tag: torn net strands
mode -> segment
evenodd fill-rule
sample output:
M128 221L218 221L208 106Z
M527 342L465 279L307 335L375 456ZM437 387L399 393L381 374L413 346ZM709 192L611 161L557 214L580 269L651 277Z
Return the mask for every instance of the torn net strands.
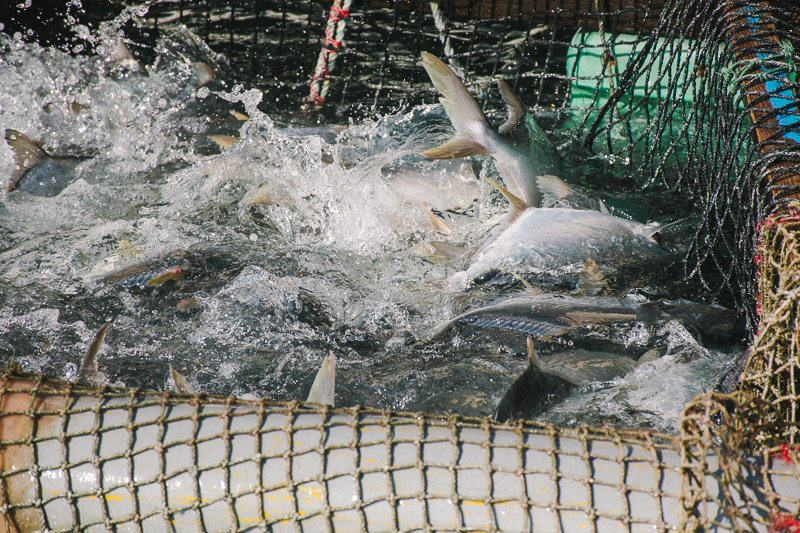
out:
M687 530L694 527L716 527L718 531L744 531L753 525L775 523L778 509L798 509L800 494L800 458L795 448L765 447L758 454L750 448L769 421L768 403L739 396L703 396L688 408L680 439L643 430L560 429L540 424L499 425L488 420L386 412L363 408L341 409L218 398L88 388L21 375L5 372L0 388L4 412L0 418L3 440L2 506L6 530L34 531L82 529L152 531L399 531L428 530L537 531L590 531ZM757 407L746 421L734 418L726 409L749 402Z

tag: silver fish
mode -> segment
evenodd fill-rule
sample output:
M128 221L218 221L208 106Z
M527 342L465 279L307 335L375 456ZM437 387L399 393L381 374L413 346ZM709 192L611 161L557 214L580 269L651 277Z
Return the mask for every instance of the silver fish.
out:
M515 297L502 302L466 312L434 328L425 336L428 341L436 340L458 323L478 327L497 327L524 332L535 337L565 333L574 328L586 325L606 325L623 323L640 322L653 324L661 321L676 320L685 326L705 342L713 344L736 341L743 335L744 325L735 312L720 306L698 304L686 301L637 303L622 298L574 296L544 294L533 296Z
M579 210L563 208L527 208L511 224L485 242L471 258L467 269L450 277L453 288L464 290L474 283L485 283L500 274L516 274L527 279L535 279L542 284L567 282L576 285L588 261L613 289L643 286L681 258L682 247L674 243L659 231L661 227L642 224L596 211Z
M440 100L457 133L452 139L440 147L425 151L422 155L435 159L452 159L482 154L490 154L509 191L524 202L526 206L539 207L544 194L536 182L536 177L542 175L564 176L564 165L557 151L518 98L503 81L499 81L501 95L508 108L508 120L495 132L489 124L480 108L456 74L445 64L433 55L422 52L422 63L436 88L443 96Z
M381 172L384 180L391 185L406 201L424 203L439 211L468 209L478 198L480 194L480 185L470 163L442 162L451 164L441 165L432 170L405 164L397 165L388 165L382 168Z
M43 149L44 143L29 137L16 130L5 129L5 139L13 151L16 167L7 184L7 192L16 189L24 190L35 195L47 197L53 197L57 195L77 178L77 167L82 158L67 156L53 156Z

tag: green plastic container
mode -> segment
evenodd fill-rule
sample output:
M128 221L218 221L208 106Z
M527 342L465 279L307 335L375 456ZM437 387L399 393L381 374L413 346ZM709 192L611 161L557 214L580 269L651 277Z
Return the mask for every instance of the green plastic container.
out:
M567 57L567 75L572 77L570 106L580 108L599 107L605 104L609 97L612 83L615 90L619 87L619 82L629 63L643 52L646 42L633 34L606 34L606 47L599 32L588 32L580 31L573 37ZM689 40L668 40L658 37L656 45L642 60L639 76L636 80L632 98L624 98L617 104L620 111L645 98L654 102L669 98L691 102L701 94L702 70L697 70L696 59L697 48ZM605 66L603 56L609 49L617 63ZM663 65L664 57L674 59L670 65ZM669 86L674 86L678 89L670 93ZM658 53L666 48L666 53ZM658 78L659 71L663 77Z

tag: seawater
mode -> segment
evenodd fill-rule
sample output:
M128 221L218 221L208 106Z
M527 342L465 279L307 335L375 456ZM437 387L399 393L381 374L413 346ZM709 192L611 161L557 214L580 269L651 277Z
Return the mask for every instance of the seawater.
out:
M12 190L0 201L0 353L29 371L72 380L97 328L113 321L100 355L100 368L110 385L165 389L170 363L201 392L278 400L304 400L321 360L332 350L338 355L336 405L490 416L507 389L527 364L524 334L505 330L460 328L430 346L417 342L425 331L465 310L526 289L518 285L500 292L491 287L464 293L449 291L444 280L461 269L458 263L433 262L413 252L419 243L442 240L468 250L485 240L507 209L504 200L483 181L476 182L477 197L468 207L440 213L453 232L446 236L434 229L421 206L405 201L381 171L390 165L406 165L424 174L446 176L459 170L450 162L427 161L416 154L440 143L453 133L440 106L423 106L350 124L332 145L319 136L288 135L279 129L295 118L292 110L273 118L261 112L262 94L223 77L201 88L192 88L192 60L209 62L222 74L225 62L185 30L165 32L148 75L121 69L103 56L74 56L0 33L0 124L43 141L49 153L83 156L74 182L53 199ZM569 425L606 422L674 430L684 402L715 386L742 356L741 346L705 347L678 323L653 326L631 325L609 334L589 327L546 341L542 358L562 347L601 348L636 357L656 347L665 355L615 382L588 387L541 419ZM189 275L161 286L131 285L108 277L126 267L140 266L144 277L177 262L189 265ZM9 146L0 146L0 176L9 177L16 166ZM496 177L489 158L470 163L475 175ZM206 137L221 134L241 137L231 148L219 148ZM179 312L178 301L195 298L197 307ZM629 295L635 299L664 289L651 288ZM250 116L246 122L231 116L231 109ZM268 203L252 203L266 193Z

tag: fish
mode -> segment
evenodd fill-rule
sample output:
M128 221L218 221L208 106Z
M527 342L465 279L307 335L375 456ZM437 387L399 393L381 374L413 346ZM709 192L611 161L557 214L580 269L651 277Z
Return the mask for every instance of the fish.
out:
M198 392L197 387L189 384L184 376L174 369L171 363L169 363L169 369L168 386L180 394L192 394Z
M448 263L455 262L462 258L466 251L464 248L453 244L439 241L424 241L413 246L411 250L417 256L422 257L433 263Z
M512 273L541 285L577 285L588 262L592 267L594 277L602 276L608 288L606 292L644 286L652 280L663 277L668 269L683 258L684 246L662 230L662 226L643 224L596 211L561 208L526 208L510 225L502 228L487 239L470 258L466 269L451 276L449 282L454 289L465 290L475 285L500 281Z
M76 380L79 385L101 385L107 383L107 379L105 375L99 372L97 359L97 355L104 342L107 331L111 324L110 321L101 327L95 335L90 345L84 358Z
M228 148L237 142L241 140L241 138L237 136L227 135L208 135L208 138L219 146L223 148Z
M16 130L5 129L5 139L13 151L16 167L7 184L7 191L18 189L38 196L53 197L60 193L78 177L78 164L86 158L71 156L54 156L44 150L42 141L35 140Z
M507 189L515 196L523 200L528 207L540 207L544 195L535 177L547 175L559 177L565 175L564 163L557 151L520 100L502 80L498 82L501 95L507 107L508 119L495 133L480 108L461 80L449 66L431 54L422 52L422 63L435 87L443 96L440 100L456 132L455 136L442 146L424 151L421 155L434 159L453 159L483 154L491 155Z
M568 381L547 371L543 366L534 348L532 338L528 336L527 344L529 365L510 387L499 403L494 415L494 419L499 422L506 422L521 419L531 419L553 405L565 400L572 392L575 386Z
M136 59L130 51L127 45L123 41L119 41L112 51L109 58L111 62L121 69L133 72L143 73L146 72L146 66L141 62Z
M744 322L735 311L716 305L707 305L684 301L634 302L626 299L601 296L576 296L549 294L539 295L514 297L495 304L468 311L435 327L424 336L423 341L428 342L437 340L453 327L460 324L476 327L494 327L515 330L537 337L561 334L578 327L589 325L607 325L637 322L652 324L676 319L706 344L720 344L739 340L744 334Z
M404 200L411 202L420 202L426 204L439 211L450 211L465 210L471 207L480 195L480 185L470 164L465 162L460 164L442 165L434 169L421 169L408 164L392 165L384 166L381 170L382 178L395 189Z
M315 378L308 396L306 402L324 405L334 406L335 388L336 355L331 351L329 355L325 358Z
M569 297L547 294L530 296L514 297L497 304L487 306L466 312L433 328L423 338L428 342L439 339L455 325L462 324L477 327L495 327L520 331L536 337L559 334L584 325L602 325L639 320L635 309L617 299L606 297Z
M605 383L624 376L638 367L639 361L626 355L608 352L579 349L572 349L551 354L541 359L541 365L544 370L575 385L584 387L594 383Z

